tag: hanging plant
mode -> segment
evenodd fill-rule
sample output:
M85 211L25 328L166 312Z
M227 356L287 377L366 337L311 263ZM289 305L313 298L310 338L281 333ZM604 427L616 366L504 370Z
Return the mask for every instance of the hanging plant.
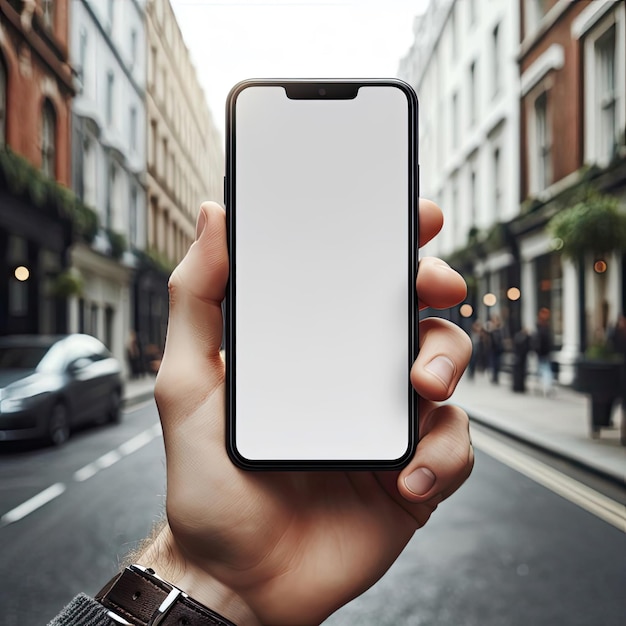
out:
M81 297L84 292L84 284L81 274L75 269L66 269L61 272L54 278L50 284L49 292L51 296L58 298L66 298L74 296Z
M620 210L617 198L601 193L593 189L588 189L578 203L562 210L553 217L548 224L548 231L557 243L557 249L561 250L563 254L573 259L579 259L589 254L599 258L614 251L626 249L626 213Z

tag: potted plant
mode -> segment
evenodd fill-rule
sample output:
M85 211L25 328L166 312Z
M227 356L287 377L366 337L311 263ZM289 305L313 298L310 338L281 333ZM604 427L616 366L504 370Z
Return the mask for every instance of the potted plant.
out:
M605 305L607 260L612 252L626 249L626 213L620 210L617 198L600 192L592 187L586 187L575 204L558 212L548 224L548 230L557 243L557 248L566 256L579 263L580 271L584 271L584 263L591 261L594 267L594 287L596 291L596 306L592 316L594 328L593 339L577 365L575 388L591 396L591 435L597 437L601 428L610 425L611 412L615 401L623 392L620 388L620 368L624 366L622 356L613 352L606 339L606 312Z

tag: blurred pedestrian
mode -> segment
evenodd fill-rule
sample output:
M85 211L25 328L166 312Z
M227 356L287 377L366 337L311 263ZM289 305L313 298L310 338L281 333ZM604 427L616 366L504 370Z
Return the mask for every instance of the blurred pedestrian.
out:
M139 378L144 372L144 368L143 353L141 345L135 330L130 330L128 339L126 345L126 355L129 367L131 379Z
M491 373L491 382L494 384L499 384L499 376L501 365L502 354L504 350L504 338L501 320L498 315L493 315L490 320L488 328L489 342L489 366Z
M531 337L528 329L524 327L519 330L514 336L513 344L514 348L513 383L513 391L524 393L526 390L526 380L528 355L531 349Z
M550 324L550 310L546 307L542 307L539 311L537 317L536 330L533 336L532 347L538 358L538 372L541 384L543 395L547 397L553 393L553 374L551 360L551 355L553 348L552 334Z
M472 353L468 368L468 375L470 379L474 379L476 371L482 372L485 368L486 354L486 335L484 331L483 325L480 320L475 320L472 325L470 333L470 336L472 344Z

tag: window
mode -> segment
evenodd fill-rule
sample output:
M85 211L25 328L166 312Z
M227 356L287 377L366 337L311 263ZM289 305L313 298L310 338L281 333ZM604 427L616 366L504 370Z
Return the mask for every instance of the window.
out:
M90 307L89 316L89 322L88 326L87 333L94 336L98 336L99 324L99 308L96 303L92 303Z
M452 96L451 115L451 143L452 147L457 147L459 142L458 143L459 135L459 125L458 120L459 114L458 97L458 93L454 92Z
M137 149L137 110L135 106L131 106L130 111L129 127L130 135L130 147L132 152L135 153Z
M536 164L535 171L538 190L543 190L550 184L552 179L551 166L551 146L548 119L548 103L547 92L543 92L536 100L534 105L535 117Z
M502 182L501 178L502 174L501 169L501 162L500 149L496 147L493 152L493 174L494 206L493 216L495 217L500 214L500 208L502 205Z
M108 26L109 32L112 31L114 22L114 4L115 0L108 0L107 7L107 14Z
M110 230L113 226L113 217L115 198L116 170L115 164L111 163L109 169L107 180L107 191L105 221L105 227Z
M476 65L476 61L473 61L470 66L469 73L469 83L470 81L469 89L470 107L469 105L470 122L470 126L472 126L476 123L477 113L477 106Z
M614 24L595 42L596 56L596 86L598 114L597 133L599 144L598 158L605 162L609 162L615 154L618 137L616 75L616 28Z
M161 171L160 173L163 181L166 183L168 179L168 169L167 171L168 163L168 143L166 138L163 138L162 143L162 152L161 154L162 160L158 167Z
M54 4L54 0L42 0L42 13L44 25L49 29L54 29L54 15L55 9Z
M8 93L7 85L8 79L6 69L2 58L0 55L0 148L4 147L6 143L7 117L7 91Z
M497 95L500 89L501 75L500 45L500 41L499 24L494 27L492 34L492 59L493 67L492 65L493 79L493 96Z
M55 163L56 159L56 117L54 109L50 101L46 100L44 103L42 113L41 136L40 142L41 146L41 167L42 171L46 176L55 177L56 171Z
M130 243L132 247L136 247L137 243L137 200L138 200L136 187L133 185L131 189L129 217L129 237Z
M108 125L112 124L114 117L114 75L112 71L109 71L107 75L107 81L106 104L106 118Z
M154 89L155 86L156 79L157 73L157 50L156 46L151 46L150 65L150 83Z
M477 223L477 210L478 200L477 196L478 192L477 185L477 175L475 165L471 163L470 180L470 211L471 227L475 227Z
M85 66L87 57L87 32L85 28L81 28L80 32L79 41L79 58L78 77L81 83L84 91L85 76L86 76Z
M452 59L456 59L458 51L457 31L456 8L456 2L452 7L450 15L450 27L451 49L451 53Z
M84 299L80 298L78 302L78 333L86 333L85 317L85 313L87 305Z
M156 168L157 164L157 151L158 145L157 126L157 122L153 119L151 122L151 144L150 148L151 162L152 167Z
M130 37L130 67L132 68L136 62L137 52L137 31L134 29L132 29Z
M113 345L114 325L115 309L109 305L106 305L104 309L104 339L103 343L108 347L106 348L112 349Z

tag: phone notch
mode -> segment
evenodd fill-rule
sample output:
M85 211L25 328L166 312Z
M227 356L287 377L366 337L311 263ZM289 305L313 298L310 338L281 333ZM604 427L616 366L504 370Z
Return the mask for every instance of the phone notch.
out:
M288 98L294 100L348 100L355 99L358 94L360 85L356 83L341 83L321 81L319 82L310 82L302 83L298 82L290 83L286 83L284 87Z

